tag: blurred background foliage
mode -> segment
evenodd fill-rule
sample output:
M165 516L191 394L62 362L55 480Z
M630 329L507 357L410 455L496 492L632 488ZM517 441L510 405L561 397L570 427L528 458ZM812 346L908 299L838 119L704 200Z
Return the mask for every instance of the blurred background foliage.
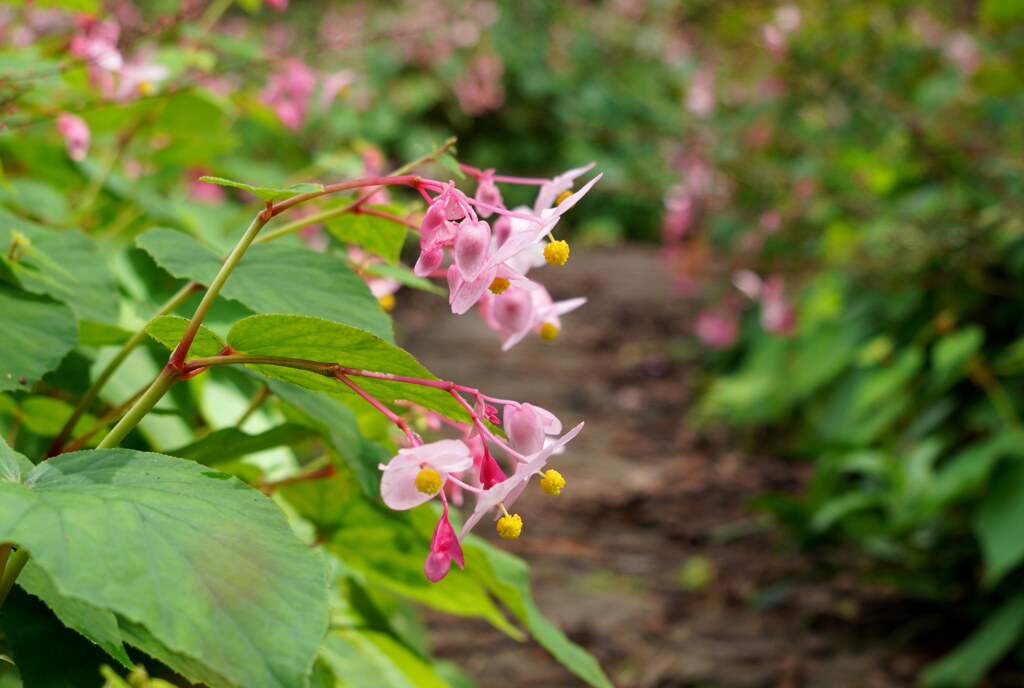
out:
M363 171L414 158L454 133L463 158L512 174L549 175L594 159L606 176L574 220L578 241L657 241L679 296L706 303L694 330L706 351L681 343L679 350L702 361L699 404L684 422L727 427L750 444L812 463L812 477L799 495L763 495L755 501L785 525L794 545L854 557L866 583L893 585L931 606L920 628L944 630L953 650L923 677L932 686L972 686L1000 660L1024 660L1024 326L1024 193L1024 74L1024 2L1008 0L955 3L805 0L790 3L645 0L499 2L295 2L280 15L254 1L186 5L166 0L149 4L136 32L126 31L121 43L144 46L156 32L162 37L151 59L168 70L155 95L76 106L93 131L95 154L81 164L107 180L101 189L73 172L41 95L47 67L59 71L60 48L29 43L3 63L17 73L19 59L38 71L30 80L5 77L3 163L12 173L0 201L55 226L79 226L102 237L136 233L157 221L185 228L239 226L238 208L197 201L191 182L204 171L271 185ZM276 79L285 91L301 82L299 113L270 90ZM154 17L194 11L198 22L151 26ZM113 217L103 209L112 197L131 200ZM42 169L58 186L36 184L26 172ZM11 146L11 131L31 136Z

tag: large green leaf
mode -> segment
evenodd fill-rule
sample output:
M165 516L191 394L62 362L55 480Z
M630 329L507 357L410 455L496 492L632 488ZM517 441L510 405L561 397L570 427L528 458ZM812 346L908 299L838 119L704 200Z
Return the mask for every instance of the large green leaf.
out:
M367 332L335 322L313 317L282 315L257 315L240 320L229 330L228 343L237 353L284 357L336 363L349 367L435 381L439 380L417 362L412 355ZM468 421L468 415L449 393L439 388L406 383L352 376L353 381L380 401L408 400L438 411L451 418ZM309 372L276 366L255 365L251 368L265 375L287 381L309 389L335 394L355 394L338 380Z
M238 301L258 313L288 313L322 317L369 331L389 341L393 341L391 321L365 283L363 279L338 259L302 248L275 243L252 245L222 289L222 296ZM220 268L222 260L215 252L187 235L167 229L154 229L140 236L136 242L173 276L194 280L202 284L210 284Z
M287 423L272 428L256 435L250 435L236 428L221 428L190 444L168 452L170 454L210 466L225 462L229 460L284 445L289 445L316 434L302 425Z
M23 255L17 260L0 259L24 289L37 294L48 295L69 305L78 319L113 324L117 322L119 313L116 287L99 247L94 240L80 232L71 230L55 231L43 228L0 209L0 246L8 247L16 236L27 243L22 249Z
M533 600L530 590L528 568L522 560L508 553L493 547L472 535L463 542L467 573L486 585L489 591L508 608L511 613L528 629L533 637L561 663L594 688L614 688L592 655L571 641L553 624L544 617Z
M327 227L331 234L342 241L357 244L364 249L381 257L392 264L397 263L408 229L403 225L387 219L372 215L360 213L346 213L327 220ZM389 206L368 206L369 208L400 216L403 212L401 208Z
M45 373L57 367L61 360L77 344L78 332L74 315L67 306L45 297L37 296L0 286L0 383L0 391L12 389L27 389Z
M327 624L325 571L321 556L295 538L279 509L261 493L224 474L182 459L124 449L106 449L59 455L34 468L19 482L0 482L0 538L25 547L62 596L117 614L124 638L193 679L219 686L303 687Z

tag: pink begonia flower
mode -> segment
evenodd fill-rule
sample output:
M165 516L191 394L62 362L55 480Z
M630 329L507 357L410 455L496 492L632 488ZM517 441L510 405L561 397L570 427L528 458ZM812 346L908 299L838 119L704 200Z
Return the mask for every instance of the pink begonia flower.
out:
M706 117L712 113L716 104L714 88L715 84L715 73L714 68L706 64L697 69L687 90L685 104L687 110L699 117Z
M139 58L132 62L125 63L117 72L119 79L114 94L114 98L119 101L126 101L141 95L147 96L155 92L157 85L169 76L170 71L167 67L154 63L148 59Z
M723 349L732 346L738 338L738 315L735 306L728 306L724 308L703 310L698 316L696 326L696 334L699 340L706 346L713 349Z
M424 571L427 578L434 583L443 579L449 571L453 559L461 569L465 568L464 554L459 540L448 518L448 507L445 501L442 515L436 526L430 545L430 553L426 558L424 565Z
M58 130L65 140L69 156L73 161L80 162L86 157L90 143L90 131L88 126L82 118L70 113L63 112L58 114L57 121Z
M763 286L763 281L757 274L750 270L739 270L732 275L732 283L739 291L752 300L756 301L759 300Z
M559 195L573 187L575 180L587 172L595 166L595 161L584 166L572 169L554 177L540 187L534 206L534 213L539 215L543 210L552 208Z
M487 325L499 334L503 342L502 350L506 351L523 339L530 331L537 330L540 334L543 326L553 328L552 334L556 335L561 328L561 316L583 305L586 301L585 296L558 302L554 302L545 288L540 284L528 282L528 286L521 287L514 283L500 296L484 292L480 300L481 312Z
M537 212L539 222L529 222L519 225L513 222L511 235L491 256L487 263L487 267L503 263L522 252L529 246L541 241L554 228L561 216L570 209L602 178L603 174L598 174L584 186L553 208L543 208ZM539 193L537 205L541 206L541 200L545 193L546 184ZM578 171L572 170L561 177L567 176ZM552 187L552 189L561 188L560 184ZM579 170L587 170L590 166Z
M551 444L534 454L527 456L525 462L519 464L512 476L479 494L473 513L467 518L459 535L459 540L463 540L481 518L500 504L507 508L517 499L532 477L543 469L549 457L560 449L580 432L584 424L580 423Z
M421 491L416 484L417 476L425 469L432 469L437 472L443 485L449 473L457 472L469 469L474 463L468 446L460 440L442 440L402 450L385 465L378 466L383 472L381 484L381 494L386 505L395 510L406 510L427 502L437 494Z
M120 26L114 21L100 21L90 17L82 17L79 22L80 32L72 36L68 46L69 52L75 57L85 60L89 63L90 68L94 67L108 71L115 71L121 68L123 64L123 58L117 46L120 34Z
M548 411L528 403L521 404L509 404L504 407L504 419L503 426L510 442L510 446L517 451L524 454L534 454L543 448L546 435L556 435L561 432L562 426L558 418Z
M266 5L270 7L277 12L282 13L287 9L288 5L288 0L265 0Z
M792 332L796 325L796 316L794 308L785 295L785 287L783 278L779 275L774 275L764 282L760 293L761 313L760 319L763 329L767 332L775 334L787 334Z
M468 217L460 222L454 242L453 253L455 264L463 280L470 281L476 278L484 267L487 261L491 240L491 228L485 220L475 221Z
M320 110L325 112L329 109L340 92L344 89L353 84L356 80L356 72L351 69L345 69L328 75L323 78L318 99L318 106ZM378 176L375 174L367 174L367 176Z
M261 101L273 110L283 125L291 130L298 130L302 125L307 114L310 100L316 86L316 77L312 70L301 60L290 58L282 62L279 69L271 74L266 85L260 94Z

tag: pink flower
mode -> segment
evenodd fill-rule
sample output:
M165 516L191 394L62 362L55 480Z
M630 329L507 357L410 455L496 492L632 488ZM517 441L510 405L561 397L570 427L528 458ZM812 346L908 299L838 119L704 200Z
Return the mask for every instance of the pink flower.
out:
M454 243L453 254L455 265L460 273L463 280L473 280L478 276L486 263L491 242L491 228L485 220L475 221L468 217L459 224Z
M84 17L79 20L80 32L71 37L68 48L71 54L76 57L88 61L90 68L94 67L108 71L115 71L121 68L123 63L123 58L117 47L120 31L119 25L113 21L100 21L90 17Z
M723 349L732 346L738 338L738 316L735 305L728 305L724 308L703 310L698 316L696 327L696 335L703 344L714 349Z
M308 110L310 99L316 87L316 78L312 70L301 60L290 58L283 62L280 68L271 75L260 95L261 101L273 110L283 125L291 130L297 130L302 126Z
M796 316L794 308L786 297L784 281L780 275L774 275L765 281L760 294L761 312L761 322L763 329L767 332L777 334L790 334L796 326Z
M70 113L63 112L58 114L57 121L57 127L60 134L64 137L69 156L72 160L79 162L85 159L90 143L90 130L83 119Z
M115 99L121 101L129 100L140 95L145 96L152 94L156 89L157 84L166 79L170 72L167 67L154 63L150 60L139 58L132 62L125 63L117 72L119 76L118 84L114 94Z
M546 435L554 435L561 432L562 426L558 418L548 411L528 403L521 404L509 404L504 407L504 421L503 426L506 432L512 448L523 454L534 454L543 448Z
M288 5L288 0L265 0L266 5L270 7L277 12L282 13L287 9Z
M505 208L503 198L493 179L494 174L494 170L490 169L483 172L478 178L478 184L475 195L475 199L483 203L501 208ZM481 209L477 213L483 218L489 217L493 211L486 209Z
M549 181L541 186L535 201L534 212L539 215L542 210L553 207L558 196L573 187L575 180L593 168L597 164L592 162L584 166L572 169L554 177Z
M402 450L387 464L379 466L382 471L381 492L385 504L394 510L406 510L424 503L432 498L440 491L449 474L469 469L474 464L469 448L464 442L457 440L442 440Z
M534 454L527 456L525 462L519 464L511 476L480 493L473 512L467 519L458 537L461 541L484 515L494 509L500 504L507 508L516 500L533 476L541 471L550 456L560 449L580 432L584 424L580 423L556 441Z
M587 301L583 296L555 303L548 292L542 285L526 280L522 287L514 283L501 295L484 293L480 299L481 311L488 326L499 334L503 342L502 350L508 350L520 341L531 331L535 330L545 338L552 339L557 335L561 328L560 316L578 308Z
M453 560L457 563L460 569L464 569L464 556L460 542L448 518L448 507L445 501L442 515L436 526L430 545L430 553L426 558L424 565L424 571L427 578L433 582L438 582L446 576Z

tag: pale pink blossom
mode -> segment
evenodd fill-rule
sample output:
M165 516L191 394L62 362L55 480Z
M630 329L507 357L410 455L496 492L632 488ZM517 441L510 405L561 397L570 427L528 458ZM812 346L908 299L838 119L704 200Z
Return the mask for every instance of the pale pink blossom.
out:
M57 126L59 133L63 136L70 158L76 162L80 162L85 159L90 143L90 129L81 117L67 112L62 112L57 115Z
M165 80L171 72L167 67L155 63L146 57L138 57L133 61L124 63L121 68L117 70L118 80L114 95L115 99L121 101L129 100L141 95L151 95L156 89L159 83Z
M528 403L521 404L509 404L504 407L504 418L503 427L508 437L511 447L522 454L534 454L542 449L547 435L555 435L561 432L562 426L558 418L546 410Z
M400 450L387 464L378 466L383 472L381 484L381 494L386 505L395 510L406 510L427 502L436 495L419 490L416 485L416 479L420 472L427 468L432 469L438 473L443 484L449 473L455 473L469 469L474 464L469 449L465 443L459 440L440 440L435 442Z
M301 60L290 58L283 61L277 70L272 73L260 95L261 101L272 109L282 124L289 129L298 130L305 120L308 111L310 100L316 86L316 77L312 70Z
M586 302L586 298L581 297L555 302L545 288L540 284L529 282L527 283L514 283L503 293L499 295L484 293L480 300L481 312L487 325L499 334L503 343L502 350L510 349L532 331L540 333L545 326L556 336L561 327L561 316L578 308Z

